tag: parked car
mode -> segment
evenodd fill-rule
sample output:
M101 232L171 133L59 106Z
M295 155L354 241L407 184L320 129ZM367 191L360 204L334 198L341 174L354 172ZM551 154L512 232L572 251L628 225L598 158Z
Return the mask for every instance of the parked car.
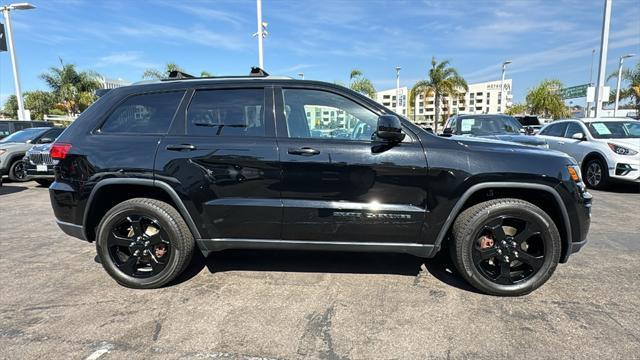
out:
M537 116L533 115L517 115L513 117L527 130L527 132L531 135L537 134L543 126L543 124Z
M48 188L57 223L66 234L95 243L103 267L120 285L136 288L157 288L172 281L186 268L196 247L204 254L232 248L299 250L388 251L431 257L444 248L452 249L453 259L462 276L480 290L497 295L520 295L533 291L549 279L559 262L565 262L585 244L590 222L591 197L581 181L578 165L566 154L492 140L463 137L452 139L430 134L363 95L334 84L261 75L248 77L171 79L112 89L84 112L51 146L51 158L60 162L55 167L55 182ZM328 127L347 130L348 137L331 138L314 130ZM340 121L321 123L324 110L344 114Z
M627 118L586 118L556 121L545 126L537 136L543 138L548 142L551 149L561 151L573 157L580 165L586 181L587 186L596 189L603 189L612 181L620 181L636 183L640 183L640 121Z
M549 148L544 140L532 136L526 135L526 130L515 118L505 115L454 115L448 119L444 127L443 132L443 136L452 136L456 135L460 136L485 138L511 142L544 148Z
M45 121L30 121L8 120L0 120L0 139L21 130L34 127L51 127L54 125Z
M48 187L54 180L54 167L57 163L57 161L51 159L50 154L51 143L44 143L40 144L37 144L27 151L23 160L25 169L28 179L36 181L40 185Z
M34 128L28 128L14 133L0 140L0 176L7 175L13 181L28 181L29 179L25 170L25 163L23 159L27 151L36 144L44 144L53 142L60 134L65 129L57 127L36 127Z

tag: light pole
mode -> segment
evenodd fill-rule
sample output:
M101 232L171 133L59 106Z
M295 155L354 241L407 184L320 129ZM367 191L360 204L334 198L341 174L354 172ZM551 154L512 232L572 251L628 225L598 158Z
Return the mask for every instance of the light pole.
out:
M304 80L304 73L300 72L302 73L298 73L298 77L299 76L301 80Z
M604 6L603 23L601 37L601 41L598 76L597 83L595 90L595 110L594 117L598 118L602 106L602 102L605 79L607 55L608 53L608 43L612 3L611 0L604 0Z
M595 49L592 49L591 66L590 74L590 78L588 87L594 86L593 85L592 79L593 75L593 71L594 59ZM585 115L588 119L590 116L590 108L591 106L587 96L586 108L587 106Z
M617 110L618 110L621 81L622 72L623 64L624 59L627 58L634 56L636 54L626 54L628 55L624 55L619 58L619 65L616 90L615 105L614 110L613 117L616 117Z
M506 66L512 63L512 60L507 60L502 63L501 85L500 88L501 89L500 96L500 112L505 112L502 110L506 108L506 106L504 94L504 82L505 78Z
M262 21L262 0L256 0L257 10L257 32L252 36L257 36L258 40L258 47L259 65L260 69L264 70L263 55L263 40L268 34L266 30L267 23Z
M26 10L33 9L36 7L28 3L16 3L1 7L0 9L3 13L6 26L7 41L11 59L12 61L12 67L14 78L14 84L18 107L18 120L29 120L26 115L20 85L18 67L13 39L12 29L9 12L12 10Z
M396 72L396 111L399 111L400 101L400 92L399 87L400 89L399 83L400 85L399 79L399 75L401 68L402 67L398 66L395 68Z

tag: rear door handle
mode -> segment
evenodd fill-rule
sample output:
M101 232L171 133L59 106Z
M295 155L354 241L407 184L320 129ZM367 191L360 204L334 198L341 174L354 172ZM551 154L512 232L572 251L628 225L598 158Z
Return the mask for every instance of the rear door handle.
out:
M312 148L307 147L304 147L300 148L289 148L288 150L288 154L294 155L311 156L320 154L320 151Z
M192 151L197 149L198 148L194 145L190 144L179 144L175 145L168 145L166 146L166 150L173 151Z

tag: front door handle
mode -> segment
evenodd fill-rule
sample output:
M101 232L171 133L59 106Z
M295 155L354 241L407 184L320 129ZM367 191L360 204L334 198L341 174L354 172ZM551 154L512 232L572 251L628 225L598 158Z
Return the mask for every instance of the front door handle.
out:
M179 144L175 145L168 145L166 146L166 150L173 151L192 151L197 149L198 148L194 145L190 144Z
M320 151L312 148L307 147L304 147L300 148L289 148L288 150L288 154L294 155L311 156L320 154Z
M560 145L564 145L566 143L562 141L558 141L559 146Z

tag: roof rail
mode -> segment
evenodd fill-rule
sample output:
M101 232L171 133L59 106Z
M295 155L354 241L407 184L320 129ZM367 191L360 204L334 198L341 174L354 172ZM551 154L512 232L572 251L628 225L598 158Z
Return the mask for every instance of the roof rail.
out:
M267 72L259 67L252 67L250 72L249 76L254 77L268 77L269 75Z
M186 79L195 78L194 76L186 73L179 70L174 70L169 72L169 79Z

